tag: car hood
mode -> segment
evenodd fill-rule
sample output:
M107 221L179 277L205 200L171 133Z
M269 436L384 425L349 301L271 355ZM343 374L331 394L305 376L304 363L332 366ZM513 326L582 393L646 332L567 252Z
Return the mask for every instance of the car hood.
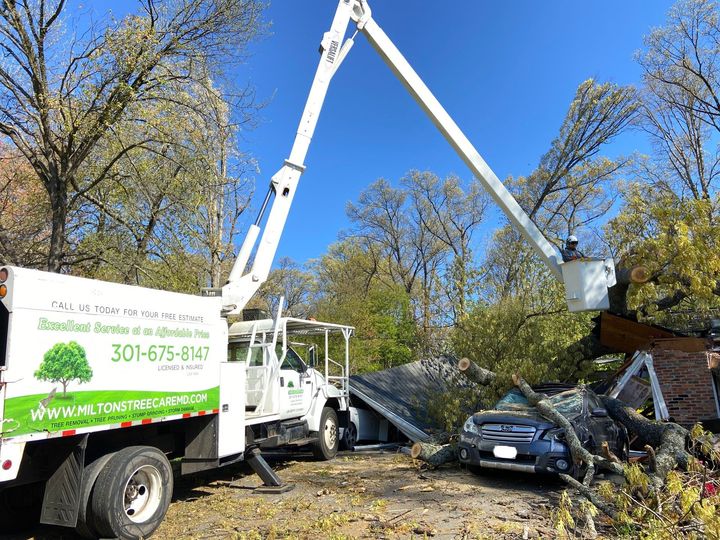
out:
M477 412L473 415L473 422L477 425L488 423L531 425L539 429L548 429L554 427L554 423L541 416L536 409L530 408L524 410L511 411L493 410L489 410ZM573 417L568 419L572 421Z

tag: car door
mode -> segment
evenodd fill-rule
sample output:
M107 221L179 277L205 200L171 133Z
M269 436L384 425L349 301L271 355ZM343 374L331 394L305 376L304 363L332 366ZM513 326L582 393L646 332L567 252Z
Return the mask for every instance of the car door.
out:
M607 443L610 450L616 454L621 450L618 446L618 428L614 421L608 416L606 409L594 393L587 391L587 421L589 429L592 434L595 445L594 451L601 454L601 447L603 442ZM600 411L604 412L605 416L598 414Z

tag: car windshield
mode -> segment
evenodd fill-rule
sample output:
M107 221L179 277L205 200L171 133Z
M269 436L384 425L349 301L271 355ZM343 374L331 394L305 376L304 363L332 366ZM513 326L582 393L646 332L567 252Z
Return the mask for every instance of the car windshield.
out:
M582 394L580 390L576 389L571 389L551 396L549 400L556 408L560 413L566 416L577 414L582 411ZM535 409L528 404L527 399L518 388L514 388L499 400L495 406L495 410L508 411L530 411Z

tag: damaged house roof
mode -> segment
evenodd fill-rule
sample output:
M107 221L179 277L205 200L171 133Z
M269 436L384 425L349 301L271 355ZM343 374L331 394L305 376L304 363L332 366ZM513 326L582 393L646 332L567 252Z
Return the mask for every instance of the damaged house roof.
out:
M430 442L434 433L442 432L442 426L435 425L427 415L427 403L434 399L441 393L453 388L473 385L462 377L458 377L457 360L451 357L441 357L433 359L426 359L376 372L350 376L350 394L360 399L368 406L384 417L406 436L413 441Z

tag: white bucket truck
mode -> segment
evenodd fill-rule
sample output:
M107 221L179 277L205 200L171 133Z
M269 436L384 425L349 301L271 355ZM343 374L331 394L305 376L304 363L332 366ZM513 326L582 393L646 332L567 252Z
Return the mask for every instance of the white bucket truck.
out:
M292 445L310 445L318 459L331 459L338 452L339 417L347 422L349 345L352 327L282 317L231 324L221 314L222 298L179 294L12 267L0 269L0 416L3 425L0 443L0 527L6 528L41 508L42 523L72 526L88 537L140 538L149 536L162 520L172 496L173 470L169 461L177 457L182 473L191 473L247 459L270 490L286 489L259 455L260 449ZM339 352L334 360L327 351Z

